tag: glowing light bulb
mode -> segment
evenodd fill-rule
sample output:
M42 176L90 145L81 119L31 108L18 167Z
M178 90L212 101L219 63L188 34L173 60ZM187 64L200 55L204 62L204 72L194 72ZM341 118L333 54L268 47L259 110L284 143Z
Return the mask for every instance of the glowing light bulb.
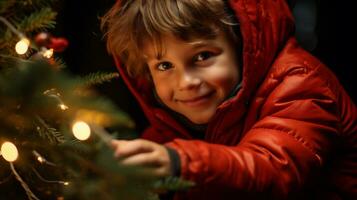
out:
M68 186L69 184L69 182L63 182L63 185Z
M60 109L63 110L67 110L68 109L68 105L67 107L66 105L62 103L63 104L59 104Z
M1 154L6 161L10 162L14 162L18 157L18 151L16 147L13 143L9 142L4 142L1 147Z
M78 121L74 123L72 127L72 131L75 137L79 140L87 140L90 136L91 131L89 125L86 123L82 121Z
M51 58L53 55L54 50L51 48L52 49L45 50L42 55L46 58Z
M27 38L23 38L18 42L17 43L15 47L16 52L20 55L25 54L27 51L29 47L30 43L30 42Z
M37 156L37 160L41 163L45 162L44 158L39 156L38 158Z

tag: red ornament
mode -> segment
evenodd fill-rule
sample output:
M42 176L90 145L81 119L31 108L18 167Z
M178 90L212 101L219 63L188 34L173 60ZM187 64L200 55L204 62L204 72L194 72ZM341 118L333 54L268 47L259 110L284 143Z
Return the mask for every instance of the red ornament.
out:
M35 39L34 39L37 46L42 47L47 47L50 42L50 37L51 37L49 33L43 32L38 33L35 37Z
M55 51L53 52L63 52L68 45L68 41L65 38L61 37L53 37L50 33L44 32L39 32L35 37L35 42L38 47L45 47L49 49L51 48Z
M51 37L50 40L50 44L49 42L48 48L52 48L55 52L63 52L68 45L68 41L64 38L60 37L56 38L57 37Z

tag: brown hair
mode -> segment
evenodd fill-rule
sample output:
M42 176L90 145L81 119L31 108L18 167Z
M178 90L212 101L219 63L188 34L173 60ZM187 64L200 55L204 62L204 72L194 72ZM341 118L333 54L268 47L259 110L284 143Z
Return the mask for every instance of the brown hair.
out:
M215 38L221 30L228 34L234 41L239 40L233 30L237 24L232 13L225 4L223 0L122 0L117 2L106 14L102 19L102 29L106 30L107 48L110 53L118 56L125 65L129 75L133 76L145 74L147 69L143 57L142 49L145 41L150 41L155 43L161 51L162 49L162 37L166 34L171 34L183 40L188 41L198 37L202 38L211 39Z

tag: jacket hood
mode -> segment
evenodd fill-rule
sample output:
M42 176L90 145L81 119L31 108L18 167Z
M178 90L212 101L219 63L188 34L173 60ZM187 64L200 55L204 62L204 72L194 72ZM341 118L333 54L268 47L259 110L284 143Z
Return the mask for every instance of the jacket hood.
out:
M235 97L232 98L223 104L235 103L236 107L240 107L246 103L254 94L267 73L274 59L285 44L288 39L293 36L294 30L294 21L290 10L286 0L230 0L229 4L238 20L240 24L240 28L243 44L242 57L242 87ZM152 122L154 116L157 116L157 112L162 113L161 109L157 107L154 101L151 97L152 93L151 85L144 79L134 79L128 76L127 72L122 66L119 59L115 56L115 61L118 69L122 77L132 93L138 100L149 120Z

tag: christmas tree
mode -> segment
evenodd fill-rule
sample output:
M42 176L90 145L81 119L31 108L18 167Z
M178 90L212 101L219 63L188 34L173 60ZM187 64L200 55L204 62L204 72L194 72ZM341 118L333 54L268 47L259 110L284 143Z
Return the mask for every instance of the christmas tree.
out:
M51 8L52 1L36 0L0 0L0 119L0 141L1 149L0 168L0 197L6 199L157 199L153 192L169 189L177 190L188 187L192 183L181 181L173 177L162 180L156 180L139 168L127 168L119 165L113 157L113 152L109 145L109 141L113 138L132 138L131 134L134 123L108 99L97 94L91 86L95 84L102 83L118 77L118 73L96 73L81 77L75 77L64 70L66 64L55 54L64 50L68 43L65 39L52 36L48 32L55 24L56 13ZM115 133L108 132L115 129Z

